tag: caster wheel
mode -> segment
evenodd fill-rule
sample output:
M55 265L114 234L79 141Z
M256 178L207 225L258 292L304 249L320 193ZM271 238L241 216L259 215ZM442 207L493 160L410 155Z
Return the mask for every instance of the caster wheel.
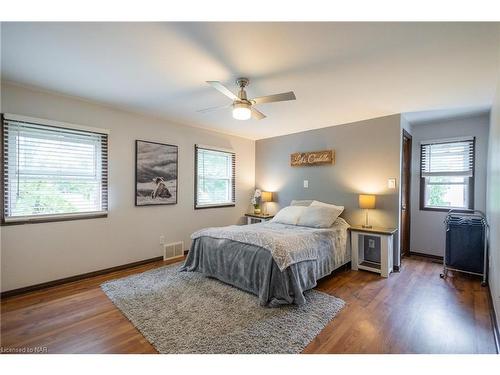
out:
M440 278L445 278L445 275L444 274L440 274Z
M481 282L481 286L484 287L487 285L486 282Z

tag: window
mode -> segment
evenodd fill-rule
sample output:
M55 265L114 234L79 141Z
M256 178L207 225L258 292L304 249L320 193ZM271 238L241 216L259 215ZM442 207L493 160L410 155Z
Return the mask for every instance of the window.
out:
M33 121L14 115L5 115L2 126L3 168L3 212L2 219L3 223L49 221L101 216L106 216L108 199L107 186L107 134L84 130L62 127L68 125L49 124L42 120Z
M474 207L474 164L475 142L474 137L469 139L434 142L426 142L421 144L421 173L420 196L420 208L424 210L446 210L455 209L472 210Z
M221 150L211 149L207 147L196 145L195 148L195 209L215 207L230 206L235 206L235 153Z

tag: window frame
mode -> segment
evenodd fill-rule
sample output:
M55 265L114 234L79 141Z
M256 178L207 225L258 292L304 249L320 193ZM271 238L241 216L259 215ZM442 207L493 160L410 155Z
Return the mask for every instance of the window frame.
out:
M0 139L1 143L0 148L1 157L0 168L0 187L1 191L0 204L0 226L5 226L29 224L82 220L101 218L107 218L109 210L109 130L78 125L30 117L7 113L0 113ZM23 219L8 220L5 210L5 184L4 151L4 122L7 118L10 120L31 123L37 125L51 126L57 128L72 130L76 130L106 135L106 168L101 173L101 182L105 185L106 197L106 209L99 212L70 213L50 214L35 216ZM101 191L101 200L104 195Z
M459 213L469 213L474 210L474 193L475 177L476 145L476 137L465 137L461 139L447 140L438 140L430 142L420 142L420 163L419 167L420 171L419 192L419 209L422 211L448 212L452 210ZM473 149L472 156L472 177L464 177L468 179L468 208L440 207L430 207L425 205L426 177L422 176L422 147L430 143L435 144L455 143L463 141L464 142L469 141L472 140L472 145Z
M195 144L194 147L194 210L216 208L235 207L236 203L236 155L234 151L220 148ZM198 198L198 149L227 153L232 155L232 177L231 182L232 198L232 202L228 203L221 204L199 205L197 204Z

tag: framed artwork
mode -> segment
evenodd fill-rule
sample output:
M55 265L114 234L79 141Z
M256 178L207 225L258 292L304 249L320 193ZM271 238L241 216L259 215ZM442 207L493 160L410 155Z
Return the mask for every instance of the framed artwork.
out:
M178 182L178 146L145 141L140 140L136 140L135 177L135 206L141 206L154 205L177 204Z

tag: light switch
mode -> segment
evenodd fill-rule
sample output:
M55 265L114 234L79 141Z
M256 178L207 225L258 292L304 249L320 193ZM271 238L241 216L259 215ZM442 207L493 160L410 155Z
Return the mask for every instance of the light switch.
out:
M309 180L304 180L303 182L303 186L304 188L308 188L308 184L309 186L308 181Z
M388 180L388 184L387 184L389 189L396 189L396 178L389 178Z

